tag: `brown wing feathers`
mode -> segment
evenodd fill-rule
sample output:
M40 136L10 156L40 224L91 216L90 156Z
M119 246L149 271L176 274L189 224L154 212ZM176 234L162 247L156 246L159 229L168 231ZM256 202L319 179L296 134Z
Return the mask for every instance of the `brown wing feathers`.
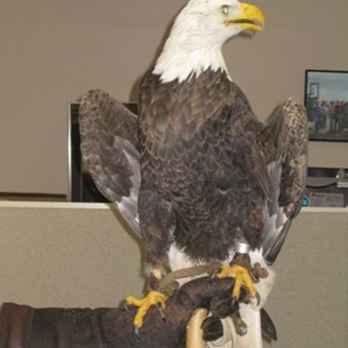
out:
M133 185L132 178L134 175L134 169L131 164L129 158L135 159L139 156L137 151L138 143L136 123L136 116L130 112L127 108L112 98L105 92L98 90L92 90L80 98L80 121L81 149L83 160L84 168L92 177L101 193L111 201L121 201L123 196L129 196Z
M265 257L270 264L274 262L285 240L293 219L300 211L305 190L305 182L307 163L307 146L308 142L307 125L307 118L305 108L290 99L278 106L270 116L264 129L259 135L258 141L261 143L267 160L269 175L272 181L272 193L270 203L269 211L271 223L269 223L264 232L263 245Z

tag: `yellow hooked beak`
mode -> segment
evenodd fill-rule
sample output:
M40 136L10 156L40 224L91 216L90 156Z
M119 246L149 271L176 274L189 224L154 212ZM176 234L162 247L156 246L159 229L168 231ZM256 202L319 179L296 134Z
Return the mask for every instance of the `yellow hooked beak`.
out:
M245 3L240 3L240 10L241 12L239 16L232 17L225 20L225 25L229 26L230 25L238 25L243 31L245 30L255 32L260 32L263 30L265 19L263 12L259 8L254 5Z

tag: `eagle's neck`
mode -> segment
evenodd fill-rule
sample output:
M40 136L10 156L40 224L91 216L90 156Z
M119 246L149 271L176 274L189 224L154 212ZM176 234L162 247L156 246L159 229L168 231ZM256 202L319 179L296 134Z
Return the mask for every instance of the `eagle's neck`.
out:
M188 78L194 76L198 77L202 72L209 70L215 71L222 70L229 76L222 53L222 48L223 42L218 42L214 36L203 37L199 31L196 35L194 30L188 31L176 24L173 28L155 65L153 72L156 75L160 75L161 82L170 82L176 80L180 82L184 81Z

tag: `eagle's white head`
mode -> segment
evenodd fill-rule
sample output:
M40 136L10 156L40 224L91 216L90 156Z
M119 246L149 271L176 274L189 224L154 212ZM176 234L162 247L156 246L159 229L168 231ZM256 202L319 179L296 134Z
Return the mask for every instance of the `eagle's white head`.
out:
M170 34L157 61L153 73L161 76L162 82L168 82L178 79L180 82L195 74L198 75L209 68L215 71L219 69L227 70L225 64L222 54L222 46L229 39L245 31L254 32L262 31L264 23L264 16L261 10L254 5L239 2L238 0L190 0L178 15L171 30Z

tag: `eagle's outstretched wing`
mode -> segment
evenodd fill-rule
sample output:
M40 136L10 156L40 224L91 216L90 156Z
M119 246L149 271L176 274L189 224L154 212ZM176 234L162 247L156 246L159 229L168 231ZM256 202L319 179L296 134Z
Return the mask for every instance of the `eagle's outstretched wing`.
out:
M139 144L137 128L137 116L105 92L100 90L92 90L79 99L80 105L80 122L81 148L83 169L91 175L99 191L109 200L116 203L122 215L134 231L139 235L139 225L137 217L137 203L140 184L140 178L139 155L138 148Z
M305 108L290 99L275 109L269 118L264 129L259 135L259 141L262 145L264 153L267 159L269 173L272 183L272 195L268 209L268 216L264 231L264 237L262 245L265 259L271 264L274 262L284 242L293 219L299 212L301 208L305 189L305 182L307 163L307 147L308 143L307 124L307 117Z

